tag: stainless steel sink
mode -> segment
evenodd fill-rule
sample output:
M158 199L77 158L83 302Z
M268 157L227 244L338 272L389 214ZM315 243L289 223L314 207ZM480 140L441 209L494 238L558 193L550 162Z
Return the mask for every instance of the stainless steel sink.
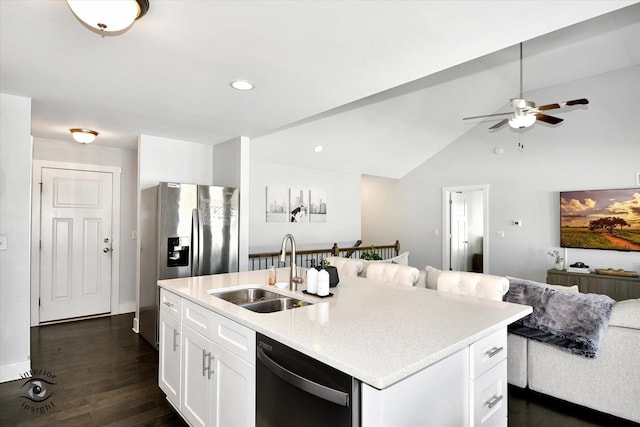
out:
M312 304L307 302L299 300L294 298L287 297L285 298L280 298L272 300L261 301L242 305L242 307L258 313L268 313L287 310L296 308Z
M211 295L232 303L252 311L262 313L268 313L286 310L313 304L278 293L260 288L247 288L245 289L223 291L209 291Z
M237 305L243 305L249 303L253 303L258 301L269 300L284 297L280 294L260 288L246 288L248 289L243 289L228 291L222 291L212 292L211 295L220 298Z

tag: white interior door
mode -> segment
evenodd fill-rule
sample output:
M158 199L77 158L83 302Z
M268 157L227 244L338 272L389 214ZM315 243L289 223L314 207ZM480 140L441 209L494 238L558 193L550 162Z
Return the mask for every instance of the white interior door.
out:
M450 265L453 270L458 271L468 271L468 249L467 226L467 207L465 194L461 192L451 192L451 232L451 256Z
M40 322L106 313L111 312L111 296L112 206L113 202L112 173L51 168L42 168L40 283Z

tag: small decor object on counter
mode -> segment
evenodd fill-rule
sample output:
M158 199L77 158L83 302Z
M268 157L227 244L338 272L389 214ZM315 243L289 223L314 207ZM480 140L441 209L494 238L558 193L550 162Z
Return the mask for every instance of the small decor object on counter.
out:
M611 268L606 268L608 269L596 269L596 274L607 275L619 276L628 277L637 277L639 276L638 272L634 271L626 271L622 269L619 269L615 270Z
M314 268L310 268L307 270L306 279L307 287L306 289L307 293L311 294L315 294L317 293L318 285L318 271Z
M575 263L570 265L568 269L567 270L568 272L579 273L588 274L590 273L589 266L584 264L583 262L577 262Z
M321 267L315 267L318 271L322 270L326 270L329 275L329 281L330 287L336 287L339 282L339 277L337 267L331 266L328 260L323 259L320 263Z
M564 270L564 259L560 254L559 250L554 250L547 253L554 258L555 262L555 268L558 270Z
M269 268L268 279L268 285L273 286L276 284L276 271L274 266L273 265Z
M329 287L330 289L329 282L330 284L329 277L329 273L325 269L318 271L317 290L317 296L327 296L329 293Z

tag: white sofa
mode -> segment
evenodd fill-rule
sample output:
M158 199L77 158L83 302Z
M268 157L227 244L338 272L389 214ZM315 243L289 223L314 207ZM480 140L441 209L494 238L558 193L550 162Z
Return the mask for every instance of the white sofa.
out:
M568 353L556 347L512 334L508 334L508 382L522 388L527 387L532 390L636 422L640 422L640 298L616 302L605 334L595 358L591 359Z
M529 389L636 422L640 422L640 298L615 303L606 332L595 359L589 359L563 351L556 347L509 333L508 338L508 382L516 386ZM476 273L456 272L441 272L428 266L422 273L419 285L444 291L460 293L494 299L508 291L508 279ZM577 287L572 287L564 291L577 291Z

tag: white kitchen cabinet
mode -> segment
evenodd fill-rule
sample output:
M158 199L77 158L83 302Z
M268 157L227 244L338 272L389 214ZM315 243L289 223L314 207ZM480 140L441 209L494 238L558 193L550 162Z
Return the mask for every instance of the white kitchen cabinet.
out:
M470 345L471 356L470 377L471 382L470 393L470 426L475 427L497 427L506 422L508 413L507 408L507 333L502 329Z
M229 319L215 313L186 299L181 299L181 322L177 325L181 331L180 350L180 371L179 404L173 404L191 426L247 426L251 427L255 425L255 332ZM170 329L170 323L164 323L160 324L167 332L160 334L160 348L169 351L173 344ZM161 389L165 390L162 381L160 376ZM163 317L161 308L161 319L167 318L167 314Z
M193 426L207 427L212 426L211 417L213 403L212 398L212 389L211 354L214 344L209 340L193 330L188 326L182 325L183 338L182 343L183 351L182 355L183 361L183 378L181 392L182 397L180 411L185 419Z
M181 328L179 320L161 311L160 313L159 330L160 339L159 342L159 369L158 374L159 386L165 394L170 402L176 409L180 410L181 367Z
M158 374L159 386L166 395L168 400L176 409L180 410L181 366L181 298L165 290L161 290L160 304L159 329L159 367Z
M255 422L255 367L218 345L214 343L212 366L215 372L213 396L215 403L212 407L212 413L213 425L224 427L229 426L254 426Z

